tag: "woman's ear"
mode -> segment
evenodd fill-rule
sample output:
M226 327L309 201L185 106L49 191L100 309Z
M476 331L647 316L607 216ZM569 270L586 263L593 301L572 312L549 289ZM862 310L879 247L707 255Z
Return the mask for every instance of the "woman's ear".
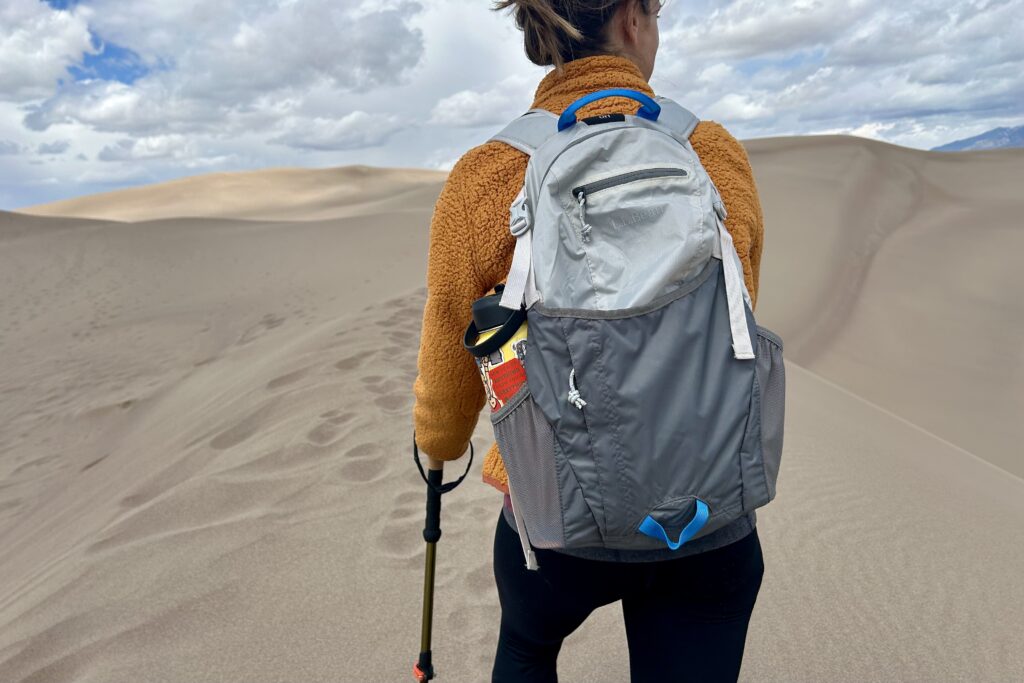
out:
M623 47L628 51L635 49L639 44L641 13L640 0L626 0L617 6L615 13L608 23L610 45Z

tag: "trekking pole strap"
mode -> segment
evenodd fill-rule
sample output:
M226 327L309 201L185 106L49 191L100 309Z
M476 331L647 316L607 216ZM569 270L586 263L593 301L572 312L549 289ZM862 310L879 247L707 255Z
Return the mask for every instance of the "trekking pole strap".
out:
M473 462L474 452L472 442L469 443L470 453L470 457L465 472L456 480L439 486L428 478L427 474L424 469L418 454L418 449L415 438L415 431L414 429L413 442L413 454L414 460L424 481L427 485L429 489L440 495L449 492L458 486L465 478L468 474Z

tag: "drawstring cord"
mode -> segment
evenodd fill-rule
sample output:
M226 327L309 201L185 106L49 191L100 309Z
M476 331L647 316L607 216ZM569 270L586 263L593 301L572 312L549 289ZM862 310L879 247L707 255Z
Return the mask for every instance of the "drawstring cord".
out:
M587 403L581 398L580 393L575 384L574 375L576 370L572 369L569 378L569 384L570 390L568 394L568 401L578 409L582 410L582 409Z

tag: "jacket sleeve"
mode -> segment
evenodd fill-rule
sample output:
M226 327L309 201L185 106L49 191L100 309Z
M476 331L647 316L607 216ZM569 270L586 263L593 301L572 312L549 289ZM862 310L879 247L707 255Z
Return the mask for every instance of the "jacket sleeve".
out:
M426 285L427 292L417 364L418 374L413 385L414 398L413 418L417 446L432 458L444 461L457 459L467 450L470 438L486 400L486 395L474 358L463 346L463 335L472 317L471 303L487 293L477 274L474 258L473 227L466 206L473 176L462 159L450 172L435 205L430 227Z
M700 121L690 138L695 151L721 195L727 211L726 227L732 237L744 270L744 276L751 299L752 309L756 308L763 237L763 214L753 174L745 148L719 123L712 121Z

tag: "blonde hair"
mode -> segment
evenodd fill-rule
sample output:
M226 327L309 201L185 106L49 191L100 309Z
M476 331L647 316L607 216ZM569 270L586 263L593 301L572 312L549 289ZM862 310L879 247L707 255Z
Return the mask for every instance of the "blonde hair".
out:
M605 32L608 22L622 2L638 1L645 15L650 13L649 0L496 0L491 10L500 11L513 6L516 25L524 34L524 46L527 57L534 63L540 66L554 65L559 72L564 63L582 57L608 53Z

